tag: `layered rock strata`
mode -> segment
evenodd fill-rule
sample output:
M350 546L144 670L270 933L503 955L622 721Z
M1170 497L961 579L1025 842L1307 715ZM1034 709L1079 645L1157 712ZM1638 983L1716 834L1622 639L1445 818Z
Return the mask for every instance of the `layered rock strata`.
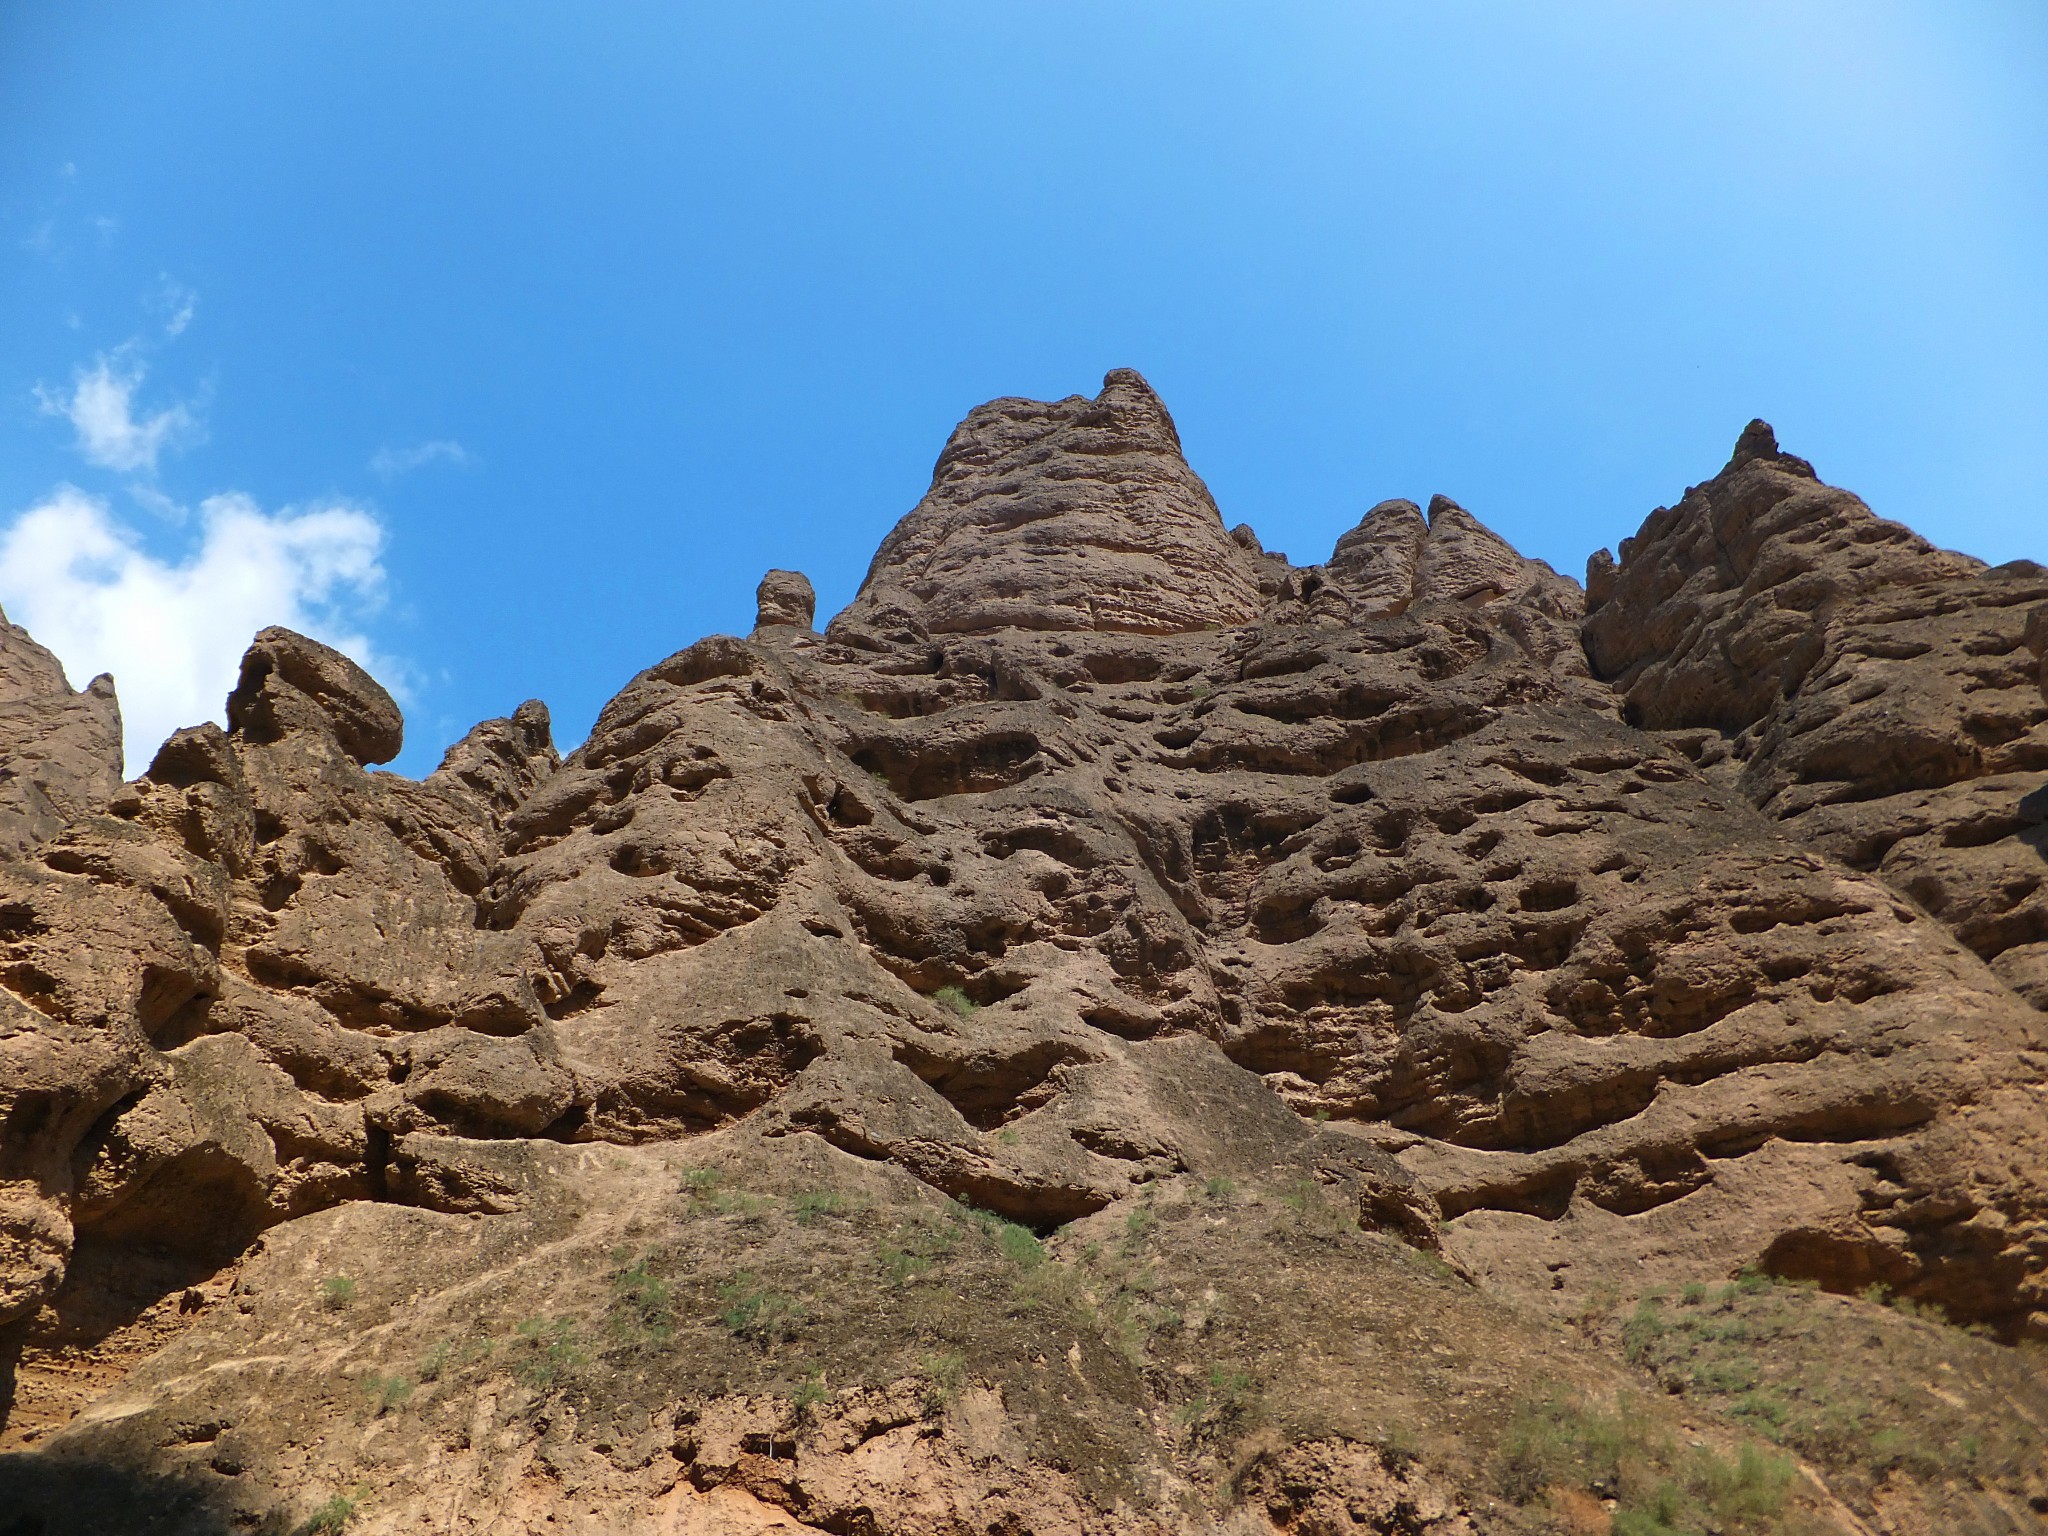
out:
M0 871L0 1320L61 1314L79 1257L147 1250L202 1275L269 1225L345 1201L396 1202L459 1215L516 1208L490 1144L682 1142L715 1131L824 1144L1046 1233L1169 1179L1293 1168L1373 1225L1530 1295L1760 1268L1850 1292L1877 1283L2008 1335L2048 1332L2048 571L2025 562L1990 570L1882 521L1751 425L1727 467L1591 567L1584 592L1443 499L1374 506L1321 566L1296 567L1223 522L1150 387L1119 370L1094 399L992 402L955 430L924 499L885 540L854 603L818 633L808 581L771 571L752 638L703 639L634 677L565 760L538 702L474 729L424 782L372 771L402 740L391 698L347 658L283 629L259 634L219 727L177 733L136 781L119 784L112 688L71 694L52 658L15 629L0 636L8 855Z

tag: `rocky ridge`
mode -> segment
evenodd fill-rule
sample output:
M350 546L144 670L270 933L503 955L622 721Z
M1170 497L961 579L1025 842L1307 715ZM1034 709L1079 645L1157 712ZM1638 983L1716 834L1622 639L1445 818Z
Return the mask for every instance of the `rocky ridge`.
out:
M1819 480L1753 422L1729 463L1574 582L1522 556L1447 498L1375 506L1320 565L1299 568L1223 522L1150 387L1122 369L1091 399L991 402L955 429L924 499L884 541L855 602L819 632L806 579L769 572L752 636L703 639L634 677L565 760L537 701L475 729L421 782L370 770L398 753L403 723L389 695L344 656L282 629L256 637L220 727L180 731L125 785L111 681L72 693L51 655L11 626L0 637L0 1324L11 1324L17 1422L108 1338L175 1340L67 1426L50 1412L44 1452L148 1465L200 1410L232 1423L241 1410L205 1365L259 1349L229 1291L348 1229L494 1286L523 1252L582 1253L704 1214L667 1204L688 1168L741 1171L795 1201L792 1168L915 1220L968 1207L1067 1262L1105 1222L1186 1208L1190 1187L1288 1191L1476 1286L1533 1319L1580 1316L1601 1297L1757 1272L1851 1296L1874 1287L2011 1341L2048 1336L2048 571L1944 553ZM1192 1529L1173 1502L1199 1483L1246 1529L1517 1530L1526 1513L1481 1501L1462 1450L1416 1468L1353 1431L1277 1441L1223 1474L1189 1448L1104 1451L1105 1463L1163 1456L1156 1485L1093 1486L1016 1415L1027 1386L989 1378L918 1432L937 1464L813 1474L899 1489L860 1520L777 1474L692 1471L719 1434L749 1445L743 1389L646 1406L675 1450L656 1498L744 1529L733 1496L830 1530L950 1530L928 1499L1008 1500L1016 1529ZM216 1482L262 1506L291 1457L267 1441ZM820 1410L831 1422L898 1413L878 1380ZM1370 1246L1309 1262L1400 1290ZM535 1522L576 1502L561 1476L514 1502ZM599 1187L639 1228L584 1209Z

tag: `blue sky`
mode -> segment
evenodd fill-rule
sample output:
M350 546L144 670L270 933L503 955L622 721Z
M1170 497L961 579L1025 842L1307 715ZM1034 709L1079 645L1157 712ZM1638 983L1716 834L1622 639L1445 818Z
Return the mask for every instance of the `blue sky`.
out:
M1377 499L1443 492L1568 573L1719 466L1750 415L1882 512L1988 560L2048 556L2048 16L2039 0L1495 3L774 3L33 3L0 0L0 600L84 677L112 665L130 718L130 772L168 728L217 710L247 635L263 621L296 623L367 656L408 708L407 772L425 772L472 721L544 697L568 747L631 673L707 632L745 630L763 568L805 569L829 613L850 598L878 539L917 499L952 422L985 397L1093 392L1107 367L1137 366L1161 389L1225 514L1300 561L1316 560Z

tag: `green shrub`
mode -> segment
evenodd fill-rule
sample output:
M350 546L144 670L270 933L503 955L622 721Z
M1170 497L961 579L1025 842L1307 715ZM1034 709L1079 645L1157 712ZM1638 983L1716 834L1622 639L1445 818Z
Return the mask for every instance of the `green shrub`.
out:
M724 1171L714 1167L694 1166L684 1170L681 1182L682 1191L693 1198L709 1198L724 1180Z
M338 1274L327 1277L320 1284L320 1305L324 1310L335 1311L344 1309L353 1303L358 1293L357 1281L345 1274Z
M1179 1408L1176 1417L1192 1438L1213 1440L1224 1434L1240 1431L1248 1426L1254 1416L1254 1379L1248 1371L1213 1363L1206 1373L1206 1390Z
M436 1382L447 1368L455 1351L455 1345L453 1339L444 1339L438 1343L422 1357L418 1367L418 1379L424 1383Z
M1039 1239L1027 1228L1018 1224L1005 1221L998 1226L995 1233L996 1244L1003 1257L1018 1268L1028 1270L1037 1268L1046 1261L1047 1255Z
M931 995L933 1000L963 1019L970 1017L978 1011L980 1005L967 995L961 987L949 984L938 988Z
M512 1369L515 1379L532 1389L543 1390L555 1385L564 1372L582 1363L585 1358L579 1346L572 1321L568 1319L533 1316L515 1325L513 1347L515 1352Z
M379 1417L403 1405L413 1393L416 1385L407 1377L395 1373L388 1376L372 1374L363 1378L361 1385L371 1399L373 1414Z
M1623 1343L1625 1356L1631 1364L1640 1366L1649 1361L1656 1346L1666 1332L1661 1299L1655 1295L1642 1297L1635 1311L1623 1326Z
M668 1282L654 1275L649 1268L651 1254L614 1273L609 1280L613 1297L608 1319L612 1332L664 1339L670 1331L673 1288Z
M1769 1531L1784 1503L1794 1471L1793 1460L1745 1443L1731 1459L1700 1448L1675 1461L1673 1449L1642 1412L1624 1401L1605 1408L1553 1399L1518 1406L1504 1444L1503 1487L1514 1501L1528 1505L1555 1487L1578 1488L1617 1501L1612 1526L1615 1536L1685 1536L1698 1532L1744 1533Z
M340 1536L357 1513L358 1500L338 1492L317 1508L293 1530L293 1536Z
M835 1191L803 1191L794 1196L791 1202L791 1209L798 1225L808 1227L824 1217L845 1215L850 1205L845 1196Z
M942 1352L924 1356L920 1363L921 1370L926 1379L925 1406L928 1413L938 1413L955 1401L964 1378L965 1358L958 1353Z
M827 1400L830 1395L824 1383L822 1371L814 1371L807 1374L792 1391L791 1398L795 1412L800 1416L812 1407Z
M717 1319L734 1335L762 1345L792 1337L804 1314L804 1308L794 1299L765 1286L751 1273L741 1272L719 1290L720 1308Z

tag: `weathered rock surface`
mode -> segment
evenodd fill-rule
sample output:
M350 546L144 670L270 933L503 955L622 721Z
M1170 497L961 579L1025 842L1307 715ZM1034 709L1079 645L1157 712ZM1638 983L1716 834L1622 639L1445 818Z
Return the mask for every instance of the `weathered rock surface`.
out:
M2048 1007L2048 709L2041 695L2039 610L2048 599L2048 568L2022 560L1998 568L1932 547L1902 526L1878 519L1852 494L1821 484L1803 461L1779 453L1768 426L1752 422L1728 467L1672 508L1654 513L1614 567L1597 557L1589 572L1588 652L1624 696L1632 719L1655 730L1712 729L1702 744L1750 800L1808 844L1856 870L1875 873L1945 925L2038 1009Z
M89 811L120 782L122 762L120 713L111 677L103 674L74 694L56 657L0 613L0 848L18 855Z
M283 1222L354 1205L415 1208L419 1265L475 1222L516 1222L476 1286L557 1237L532 1212L576 1203L576 1148L726 1145L845 1181L861 1168L1062 1240L1188 1187L1295 1189L1538 1308L1757 1270L1851 1294L1876 1285L2012 1339L2048 1328L2048 572L2024 562L1992 571L1880 520L1751 425L1727 467L1574 583L1523 557L1447 498L1374 506L1320 566L1296 567L1224 525L1150 387L1119 370L1094 400L997 401L968 415L850 607L818 634L808 580L769 572L751 639L703 639L634 677L565 760L537 701L474 729L424 782L368 771L403 740L391 698L346 657L279 628L256 637L221 729L184 730L122 786L111 687L72 695L53 659L14 629L0 635L6 850L0 877L0 1320L48 1358L92 1346ZM1043 1480L1007 1409L875 1455L845 1415L903 1419L882 1380L839 1402L807 1483L774 1467L775 1414L737 1387L697 1402L696 1493L854 1529L931 1530L988 1500L1045 1529L1114 1529L1084 1486ZM1503 1530L1461 1484L1357 1439L1302 1431L1232 1483L1246 1529ZM97 1275L131 1260L158 1288L110 1314ZM53 1444L113 1445L90 1412ZM860 1478L899 1489L858 1522ZM181 1375L134 1388L160 1406Z
M1175 424L1148 384L1132 370L1114 370L1095 399L1077 396L1051 403L1005 398L977 408L960 424L938 460L930 492L882 543L856 602L834 622L840 636L978 633L1004 627L1173 634L1244 623L1260 611L1258 584L1250 562L1226 532L1207 489L1183 459Z

